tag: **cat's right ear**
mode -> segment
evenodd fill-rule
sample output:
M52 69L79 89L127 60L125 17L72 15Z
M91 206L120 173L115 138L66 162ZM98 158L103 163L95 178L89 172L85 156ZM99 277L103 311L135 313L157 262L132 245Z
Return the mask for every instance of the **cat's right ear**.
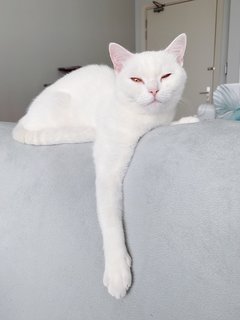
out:
M185 33L183 33L176 37L171 43L165 50L165 51L170 53L174 55L176 58L178 63L182 66L183 66L183 61L184 55L186 48L187 41L187 37Z
M133 54L123 47L116 43L110 43L109 46L109 52L114 68L114 69L116 72L120 72L124 64L129 58L133 56Z

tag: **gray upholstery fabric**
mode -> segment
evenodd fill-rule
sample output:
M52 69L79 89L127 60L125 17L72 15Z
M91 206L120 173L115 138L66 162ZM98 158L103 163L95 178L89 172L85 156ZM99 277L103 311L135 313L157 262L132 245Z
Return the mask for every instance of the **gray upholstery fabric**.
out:
M129 249L133 258L134 282L129 294L123 300L116 300L109 295L102 284L103 262L101 236L96 217L93 162L91 154L92 143L41 147L22 145L12 140L11 135L13 124L1 123L0 132L0 320L145 320L149 319L172 320L236 320L240 318L240 179L239 170L240 148L240 123L217 120L209 122L158 128L145 135L138 145L124 183L125 222Z

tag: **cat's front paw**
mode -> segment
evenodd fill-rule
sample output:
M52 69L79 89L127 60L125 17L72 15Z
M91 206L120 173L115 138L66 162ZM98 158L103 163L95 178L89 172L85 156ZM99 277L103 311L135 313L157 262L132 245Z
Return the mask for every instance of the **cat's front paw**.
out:
M107 287L109 294L116 298L117 299L119 299L125 296L127 292L131 285L132 280L131 271L131 260L130 256L126 253L125 255L121 257L107 262L105 268L104 276L103 281L104 285Z
M199 118L198 118L195 116L189 116L187 117L183 117L177 121L172 122L171 125L186 124L199 122L200 121Z

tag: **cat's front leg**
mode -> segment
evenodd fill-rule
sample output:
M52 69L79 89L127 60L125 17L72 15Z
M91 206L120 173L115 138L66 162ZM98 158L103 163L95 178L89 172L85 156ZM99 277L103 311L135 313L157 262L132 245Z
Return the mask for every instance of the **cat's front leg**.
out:
M103 280L104 285L108 288L108 292L117 299L124 297L132 282L131 269L131 259L126 247L125 240L122 218L122 184L126 171L134 150L134 146L122 145L108 141L100 141L96 140L94 147L94 156L96 171L96 187L97 205L98 217L102 233L105 262L105 268Z
M115 250L115 252L107 250L105 246L104 252L109 251L111 256L107 256L107 253L105 253L105 268L103 278L103 284L107 287L109 294L118 299L119 299L125 296L127 291L130 287L132 282L131 267L131 258L127 251L126 246L123 252L117 255ZM108 240L111 241L113 240Z

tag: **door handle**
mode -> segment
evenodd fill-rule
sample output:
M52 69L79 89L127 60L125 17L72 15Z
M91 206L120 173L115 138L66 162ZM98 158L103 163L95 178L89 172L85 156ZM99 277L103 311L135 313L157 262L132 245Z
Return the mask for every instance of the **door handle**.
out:
M210 102L210 98L212 98L210 96L211 88L212 87L208 86L206 87L206 91L203 91L199 92L199 94L204 95L206 95L206 102Z
M211 88L212 87L208 86L206 87L206 91L202 91L198 93L200 94L210 94Z
M213 66L212 67L208 67L207 70L210 71L215 71L216 68Z
M205 94L205 95L209 94L209 91L201 91L203 92L199 92L199 94Z

